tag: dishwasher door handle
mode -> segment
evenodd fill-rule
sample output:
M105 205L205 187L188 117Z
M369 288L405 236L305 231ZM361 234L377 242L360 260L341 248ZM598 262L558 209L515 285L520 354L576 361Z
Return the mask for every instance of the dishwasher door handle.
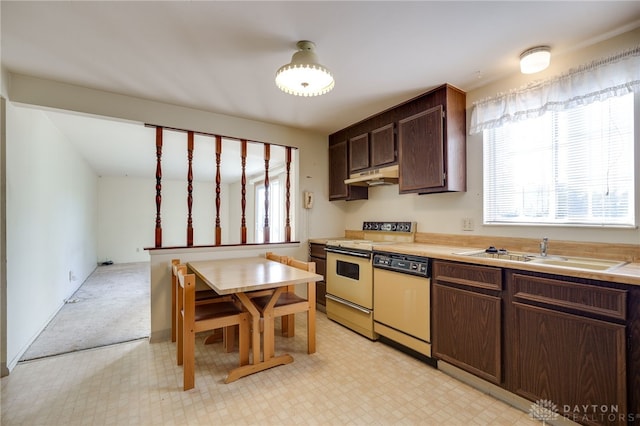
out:
M326 298L349 307L357 310L368 315L372 313L372 311L363 307L348 301L332 295L330 294L326 294L325 296Z

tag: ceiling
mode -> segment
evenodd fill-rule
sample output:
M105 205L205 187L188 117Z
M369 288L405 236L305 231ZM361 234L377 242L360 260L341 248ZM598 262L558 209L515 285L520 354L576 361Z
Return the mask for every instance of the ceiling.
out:
M468 1L431 2L365 1L336 2L154 1L126 2L115 1L15 2L3 0L0 4L2 63L9 71L191 108L320 132L327 135L446 82L468 91L518 72L518 54L530 47L547 43L552 49L552 55L559 55L640 26L640 2L588 1L502 1L498 2ZM314 40L319 60L332 71L337 82L333 91L321 97L301 98L283 93L274 84L275 71L290 60L298 40ZM109 135L109 129L99 133L86 130L100 121L77 115L72 116L84 124L70 125L62 115L50 113L53 120L75 144L87 144L81 151L99 174L124 174L128 171L107 165L120 150L112 142L123 139L128 123L121 123L123 135L117 139ZM87 135L104 134L105 141L85 139ZM108 150L96 146L108 140Z

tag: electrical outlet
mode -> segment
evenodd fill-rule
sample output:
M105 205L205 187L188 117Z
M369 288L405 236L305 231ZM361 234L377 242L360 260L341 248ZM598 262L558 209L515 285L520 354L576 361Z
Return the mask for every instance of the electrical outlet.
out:
M474 229L473 224L473 222L471 218L463 218L463 220L462 227L463 231L471 231Z

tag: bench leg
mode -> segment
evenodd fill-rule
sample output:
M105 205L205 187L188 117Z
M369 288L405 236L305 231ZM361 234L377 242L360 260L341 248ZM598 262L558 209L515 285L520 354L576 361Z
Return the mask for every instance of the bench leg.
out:
M194 388L195 382L195 332L190 330L184 338L183 347L183 390L185 391Z
M249 350L251 342L251 330L250 317L248 315L241 319L239 326L239 346L240 366L247 365L249 364Z
M236 326L229 326L223 328L223 344L225 352L229 353L233 351L235 347L236 333Z

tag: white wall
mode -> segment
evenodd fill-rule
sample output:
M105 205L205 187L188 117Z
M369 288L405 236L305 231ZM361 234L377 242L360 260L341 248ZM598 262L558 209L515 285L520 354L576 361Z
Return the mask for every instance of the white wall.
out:
M6 254L6 102L4 88L0 100L0 377L6 376L9 372L7 365L7 349L6 345L7 335L6 312L7 300Z
M0 378L8 374L6 341L7 337L6 328L6 291L7 287L6 270L6 100L8 96L9 74L3 67L0 67Z
M399 195L397 186L384 186L369 189L369 200L342 202L346 215L346 228L351 229L361 229L362 222L374 220L403 221L410 220L417 221L418 232L492 236L506 236L530 238L539 238L546 236L553 240L603 242L636 244L640 243L640 229L610 229L578 227L568 227L483 226L482 149L482 134L467 135L467 192L420 195L407 194ZM470 121L472 103L481 99L524 86L532 80L547 78L567 72L570 68L581 65L635 46L640 38L639 29L589 47L557 55L552 51L552 66L542 73L526 76L519 73L519 69L514 69L514 74L476 90L467 93L467 120ZM635 134L636 160L636 170L640 170L640 109L640 96L636 95L636 130ZM474 225L474 231L462 231L462 218L471 218ZM636 173L636 204L640 206L640 173ZM640 213L636 213L636 222L640 221Z
M155 246L155 218L156 214L155 193L155 178L112 177L103 177L98 178L98 262L109 260L118 263L149 261L149 255L146 249ZM162 191L161 215L164 246L186 246L186 220L187 216L186 181L178 181L162 180ZM192 215L194 231L194 245L213 245L215 241L215 188L213 182L193 182L193 202ZM228 241L228 209L222 206L221 211L222 236L223 242ZM221 185L221 200L227 200L228 185Z
M41 111L15 106L7 102L6 202L7 240L7 362L10 369L51 318L96 267L97 177L64 137Z

